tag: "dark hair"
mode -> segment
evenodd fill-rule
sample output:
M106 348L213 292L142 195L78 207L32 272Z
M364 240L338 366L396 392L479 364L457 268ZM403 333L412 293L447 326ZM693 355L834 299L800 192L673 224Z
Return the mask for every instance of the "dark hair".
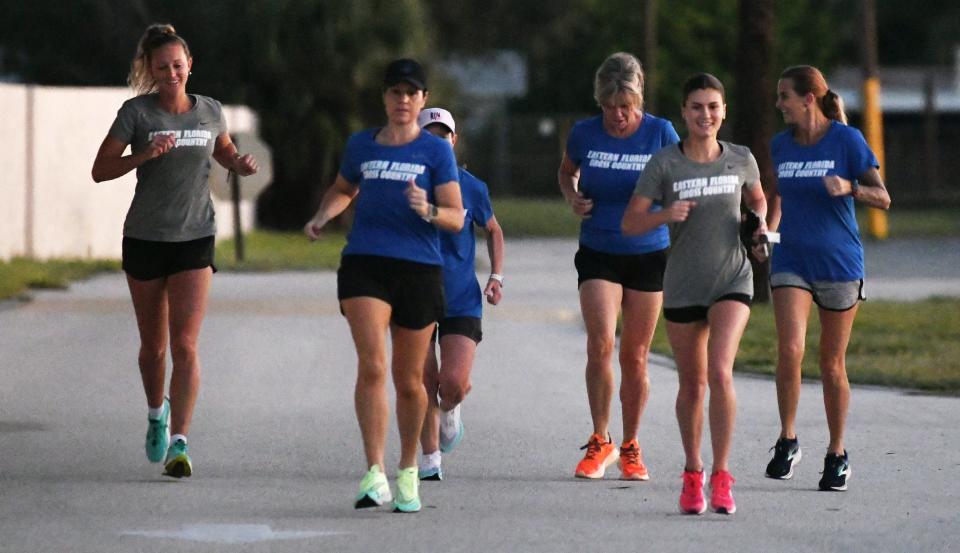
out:
M712 89L718 91L725 101L725 90L721 81L714 76L708 73L700 73L691 77L684 83L682 91L683 97L682 105L685 105L689 95L695 91L700 90Z
M816 104L827 118L846 123L848 119L843 109L842 100L839 95L830 89L823 75L817 68L807 65L790 66L782 72L780 79L790 79L795 93L801 96L812 93L816 99Z
M131 64L131 68L127 80L128 84L138 94L144 94L152 92L158 87L150 74L150 59L153 52L157 49L172 43L177 43L181 45L187 58L191 57L189 47L184 39L177 35L173 26L169 24L152 24L145 31L138 43L136 54Z

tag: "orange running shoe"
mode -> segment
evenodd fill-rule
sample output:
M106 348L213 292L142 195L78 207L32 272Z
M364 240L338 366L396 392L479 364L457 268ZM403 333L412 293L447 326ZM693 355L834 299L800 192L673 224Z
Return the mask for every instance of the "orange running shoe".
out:
M649 474L647 469L642 460L642 453L638 443L637 439L633 439L620 446L618 465L621 471L621 480L640 480L644 481L649 480Z
M711 507L715 512L723 514L733 514L736 510L736 506L733 497L732 490L732 486L735 480L728 471L717 471L712 474L710 479L711 495Z
M605 472L606 467L615 462L618 454L618 448L609 437L606 441L598 434L593 434L586 445L580 448L581 450L586 449L586 454L576 467L575 476L581 478L599 479L603 477Z
M681 512L687 514L703 514L706 510L706 503L703 490L705 476L703 471L696 472L685 470L682 475L683 487L679 501L679 507Z

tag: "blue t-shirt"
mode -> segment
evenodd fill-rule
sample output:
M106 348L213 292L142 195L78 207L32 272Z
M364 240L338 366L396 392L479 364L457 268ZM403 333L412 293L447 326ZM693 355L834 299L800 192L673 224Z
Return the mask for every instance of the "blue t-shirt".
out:
M412 210L404 194L409 179L414 178L417 185L427 191L428 198L432 203L434 186L458 180L456 161L449 143L425 131L410 143L398 146L376 144L375 136L379 129L367 129L354 134L348 141L339 172L347 181L359 185L354 221L342 254L376 255L435 265L442 265L438 231L434 225L425 221Z
M464 169L459 168L459 176L463 205L466 210L464 227L459 233L440 232L440 238L443 266L444 291L446 300L446 317L473 317L480 318L482 314L482 291L476 277L475 266L476 245L473 226L484 227L493 215L492 206L486 184Z
M810 282L821 281L840 282L864 279L864 254L855 215L853 198L849 195L834 197L829 195L823 181L823 176L834 175L853 181L873 167L879 168L878 161L859 130L834 121L825 136L815 144L807 146L797 144L790 129L776 135L772 141L771 152L777 175L777 189L782 199L781 204L782 215L780 224L781 242L773 251L771 273L792 272Z
M612 137L603 128L602 115L576 123L569 134L566 149L567 157L580 168L579 189L583 195L593 201L591 217L581 222L580 243L594 250L614 254L640 254L661 250L670 246L667 226L660 226L640 236L623 236L621 229L622 220L640 174L651 156L665 146L679 142L679 138L670 121L644 113L640 126L634 134L625 138Z

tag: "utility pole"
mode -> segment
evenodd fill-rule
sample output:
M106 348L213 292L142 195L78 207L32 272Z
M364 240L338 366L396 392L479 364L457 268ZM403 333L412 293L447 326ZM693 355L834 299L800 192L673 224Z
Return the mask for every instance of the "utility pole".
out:
M885 182L885 164L882 113L880 102L880 85L877 46L876 11L875 0L860 0L862 31L861 35L863 74L863 126L864 134L869 146L876 156L880 166L879 170L881 177ZM888 237L888 224L885 211L870 207L868 211L868 230L875 239L884 239Z

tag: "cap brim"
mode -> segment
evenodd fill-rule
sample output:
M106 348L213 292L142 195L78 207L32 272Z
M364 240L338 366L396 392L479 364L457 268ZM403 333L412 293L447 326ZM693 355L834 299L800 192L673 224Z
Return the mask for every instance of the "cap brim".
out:
M384 83L386 87L394 86L399 83L404 82L408 83L414 86L419 90L427 90L425 83L413 77L401 77L388 80Z

